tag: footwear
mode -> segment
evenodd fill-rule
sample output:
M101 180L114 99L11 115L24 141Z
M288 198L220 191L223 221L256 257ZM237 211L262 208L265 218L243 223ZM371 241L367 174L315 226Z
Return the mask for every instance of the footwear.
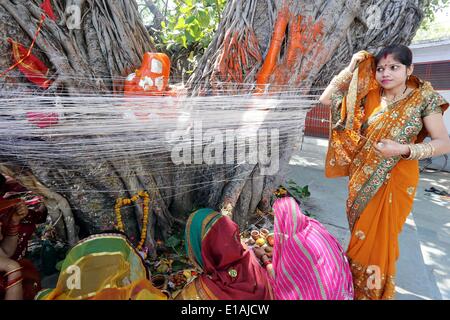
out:
M434 187L432 187L428 189L425 189L425 192L428 192L443 196L450 196L450 194L444 190L440 190Z

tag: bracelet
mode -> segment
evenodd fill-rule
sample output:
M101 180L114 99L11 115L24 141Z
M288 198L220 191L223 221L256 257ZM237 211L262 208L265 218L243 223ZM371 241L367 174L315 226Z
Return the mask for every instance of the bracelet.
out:
M19 235L19 232L18 231L14 233L8 232L6 234L7 237L14 237Z
M6 235L9 236L13 236L18 234L20 229L20 224L16 224L18 225L9 225L6 230Z
M5 278L14 273L19 271L23 269L23 267L19 267L17 268L12 270L4 274L4 276Z
M19 275L19 276L13 279L9 279L7 282L7 286L9 286L14 283L20 280L23 280L23 276L21 275Z
M434 155L435 151L435 150L434 146L430 143L424 143L420 144L412 144L408 145L409 149L410 149L410 153L409 157L406 158L402 156L404 159L409 160L420 160L432 157Z
M7 290L19 284L23 281L23 277L21 277L13 281L11 282L13 283L8 283L8 284L5 289L6 290Z

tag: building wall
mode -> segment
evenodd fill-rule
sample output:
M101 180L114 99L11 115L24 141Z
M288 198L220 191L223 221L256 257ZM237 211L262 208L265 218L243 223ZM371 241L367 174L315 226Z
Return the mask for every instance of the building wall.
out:
M413 53L413 62L416 66L416 72L418 76L425 80L430 81L436 90L450 103L450 40L446 40L444 41L439 41L427 43L411 45L409 46ZM449 134L450 136L450 110L444 113L444 120Z
M450 107L444 114L444 120L447 130L450 136ZM450 104L450 90L438 90L438 91Z
M450 58L450 40L442 41L431 43L417 44L408 46L413 51L413 63L418 63L449 60Z

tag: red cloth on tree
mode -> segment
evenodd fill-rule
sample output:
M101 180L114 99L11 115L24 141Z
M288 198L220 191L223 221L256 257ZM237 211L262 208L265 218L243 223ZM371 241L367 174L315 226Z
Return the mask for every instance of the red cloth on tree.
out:
M49 127L53 125L58 124L59 120L59 117L57 113L30 112L27 112L26 115L28 121L36 125L40 128L44 128Z
M56 20L56 16L55 15L52 7L51 0L44 0L42 4L41 3L41 7L45 13L48 17L55 21Z
M27 56L29 50L19 43L9 38L8 40L12 46L13 61L17 65L19 69L27 78L29 80L44 89L48 89L52 82L52 81L47 78L47 76L49 69L43 62L31 53Z

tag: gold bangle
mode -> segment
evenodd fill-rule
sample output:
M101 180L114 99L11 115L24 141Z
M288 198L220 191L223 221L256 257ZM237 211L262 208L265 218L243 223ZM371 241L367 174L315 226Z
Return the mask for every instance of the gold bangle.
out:
M411 148L410 146L412 145L407 145L407 146L409 150L409 155L407 156L402 154L401 157L406 160L410 160L410 159L412 152Z
M23 282L23 278L20 279L12 284L6 287L5 290L8 290L13 287Z
M428 143L431 149L430 153L430 157L433 157L435 153L435 147L430 143L432 142Z
M432 157L433 153L434 153L434 149L431 143L424 143L426 144L422 144L422 151L420 155L419 160L428 158Z
M6 273L4 275L5 278L14 273L19 271L23 269L23 267L19 267Z
M408 145L409 149L410 149L410 153L409 157L405 158L407 160L420 160L432 157L433 156L435 151L434 146L430 143L423 143L421 144L412 144Z

